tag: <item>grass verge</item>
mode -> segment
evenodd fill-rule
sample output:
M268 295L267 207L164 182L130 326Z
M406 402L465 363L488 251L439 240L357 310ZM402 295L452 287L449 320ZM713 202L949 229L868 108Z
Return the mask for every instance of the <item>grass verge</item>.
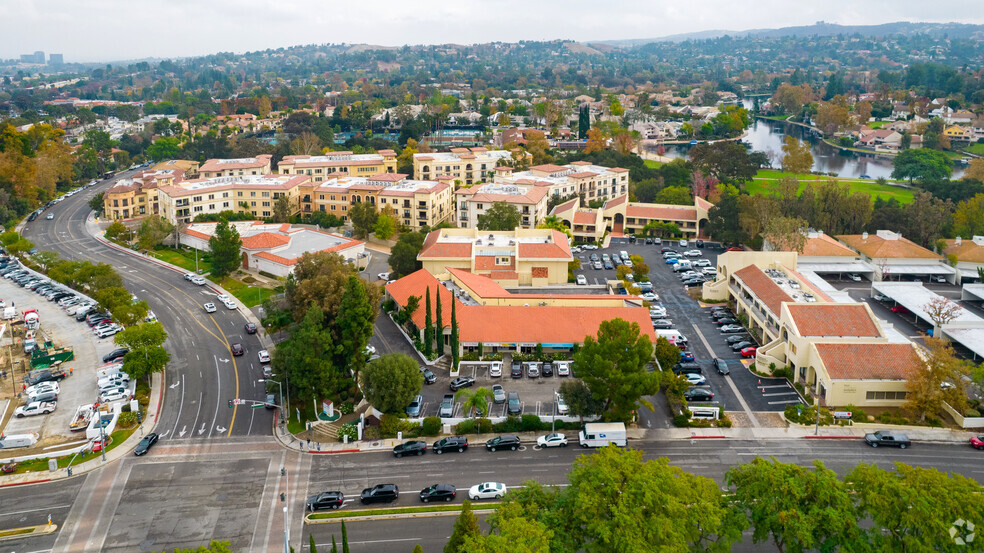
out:
M171 248L159 247L153 251L151 255L158 259L183 268L193 273L196 268L196 255L194 251L188 251ZM198 252L198 270L202 273L208 273L211 269L211 262L203 252Z
M462 504L454 504L450 505L431 505L415 507L390 508L382 509L367 509L351 511L338 510L324 513L316 513L308 516L309 519L314 520L337 519L361 516L374 516L396 514L408 514L434 512L457 512L462 510ZM477 509L489 506L497 506L499 502L489 502L487 503L473 503L473 508Z
M0 538L3 538L16 536L30 534L34 533L37 529L37 527L27 527L25 528L20 528L3 531L0 531Z
M221 279L215 279L209 276L209 279L214 281L228 291L248 308L262 304L263 301L279 293L277 289L273 289L248 285L230 277L225 277Z

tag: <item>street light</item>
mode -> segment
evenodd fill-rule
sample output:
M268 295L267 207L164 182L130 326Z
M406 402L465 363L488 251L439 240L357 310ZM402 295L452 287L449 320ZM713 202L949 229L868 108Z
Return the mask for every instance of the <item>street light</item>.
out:
M278 381L270 379L259 379L258 382L262 383L269 382L273 382L277 384L280 391L280 399L282 405L284 402L284 398L282 388L282 384ZM285 422L284 421L284 414L283 412L285 408L281 407L281 423Z

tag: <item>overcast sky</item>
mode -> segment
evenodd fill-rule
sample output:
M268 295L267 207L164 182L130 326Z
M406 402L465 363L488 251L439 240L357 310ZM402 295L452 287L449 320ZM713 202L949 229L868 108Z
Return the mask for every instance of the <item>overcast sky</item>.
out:
M154 57L186 57L224 51L242 52L310 43L366 43L393 46L408 44L458 43L467 44L497 41L568 39L580 41L645 38L715 29L740 30L812 24L819 20L843 24L873 24L897 21L951 21L984 24L984 10L981 0L705 0L478 0L474 1L376 0L372 2L317 0L1 0L4 27L0 35L0 58L8 59L37 50L63 54L66 61L108 61Z

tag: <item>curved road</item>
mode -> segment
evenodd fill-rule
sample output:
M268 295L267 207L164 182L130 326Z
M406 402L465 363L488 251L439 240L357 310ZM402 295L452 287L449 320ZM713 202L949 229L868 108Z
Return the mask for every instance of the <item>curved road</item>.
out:
M53 250L65 259L101 262L114 266L131 292L148 303L169 334L165 346L172 356L165 375L166 388L157 431L166 440L198 440L250 435L271 435L272 412L266 409L228 408L228 401L236 397L257 400L264 399L264 384L256 382L262 375L257 353L262 347L257 337L245 334L246 317L241 311L222 308L214 314L205 313L201 304L214 300L215 292L184 280L183 275L153 262L112 248L95 239L84 229L90 210L88 202L96 193L107 188L109 183L104 183L67 198L45 211L56 216L50 221L43 216L26 226L24 234L40 250ZM241 357L233 357L229 346L234 343L242 343L247 353ZM128 170L113 179L132 175Z

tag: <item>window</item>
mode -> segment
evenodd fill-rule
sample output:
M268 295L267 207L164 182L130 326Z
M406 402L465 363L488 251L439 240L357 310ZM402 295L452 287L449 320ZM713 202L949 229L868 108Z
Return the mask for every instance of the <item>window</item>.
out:
M336 199L335 195L330 195L330 199L331 201L335 201ZM324 196L321 196L322 201L324 198Z
M342 205L341 207L342 211L347 211L347 205Z
M256 207L256 203L255 201L251 201L250 204L251 207Z
M226 208L230 207L230 206L229 202L223 202L222 207Z
M866 394L866 400L902 400L906 399L907 393L906 391L898 391L894 392L890 391L868 391Z
M269 211L263 211L262 214L263 217L270 217L271 215Z
M262 198L263 197L270 197L270 193L266 191L265 191L261 193Z
M496 265L509 265L510 263L511 258L507 256L503 256L505 257L496 257L496 262L495 260Z
M270 202L268 201L263 201L262 204L263 207L268 207L270 206Z
M256 193L255 191L251 191L250 193L250 197L256 197Z
M330 206L330 210L332 211L336 211L336 206L337 205L333 204ZM321 206L322 208L325 206Z

